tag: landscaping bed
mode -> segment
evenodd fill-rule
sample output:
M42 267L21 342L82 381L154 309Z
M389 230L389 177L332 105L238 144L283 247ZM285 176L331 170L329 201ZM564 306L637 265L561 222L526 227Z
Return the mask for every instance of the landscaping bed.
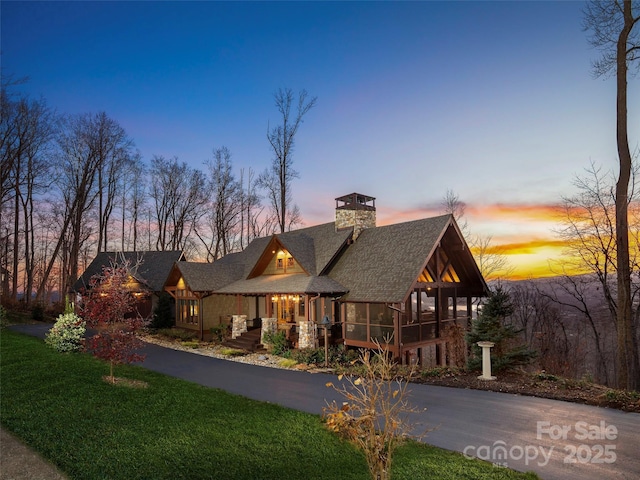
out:
M617 409L630 412L640 413L640 393L614 389L582 380L572 380L544 373L530 373L521 371L500 373L496 374L496 380L490 381L478 379L478 372L467 372L440 368L441 372L436 371L433 375L422 375L412 381L420 383L460 388L466 388L525 395Z

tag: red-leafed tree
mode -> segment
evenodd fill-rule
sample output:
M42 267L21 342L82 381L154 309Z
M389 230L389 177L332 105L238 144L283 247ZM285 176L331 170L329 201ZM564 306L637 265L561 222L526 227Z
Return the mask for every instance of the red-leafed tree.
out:
M110 381L115 384L114 365L144 361L144 356L137 353L143 342L137 337L137 333L144 324L136 309L136 299L132 290L133 283L129 271L129 265L125 264L113 264L108 267L103 267L102 273L93 276L90 283L90 289L83 306L82 313L87 325L96 329L97 333L87 341L87 350L93 355L110 363ZM135 291L136 295L146 295L146 292Z

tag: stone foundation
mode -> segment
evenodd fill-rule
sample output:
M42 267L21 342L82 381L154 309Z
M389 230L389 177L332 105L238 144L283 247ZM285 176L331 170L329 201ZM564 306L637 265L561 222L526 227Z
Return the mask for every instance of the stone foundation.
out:
M298 348L302 349L305 348L317 348L317 325L312 321L299 321L299 329Z
M235 339L241 335L245 332L247 332L247 315L233 315L232 320L232 333L231 338Z

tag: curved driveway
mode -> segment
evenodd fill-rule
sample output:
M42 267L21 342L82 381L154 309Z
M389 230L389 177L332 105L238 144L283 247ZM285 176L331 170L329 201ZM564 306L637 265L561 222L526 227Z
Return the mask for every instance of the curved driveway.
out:
M411 386L411 403L424 413L414 416L417 434L433 427L423 440L429 444L475 456L522 471L534 470L542 479L640 479L640 414L546 399L509 394L415 384ZM329 381L336 382L336 375L302 372L249 365L146 344L144 368L261 401L269 402L319 415L327 401L342 399L325 385ZM18 325L10 328L29 334L43 337L48 325Z

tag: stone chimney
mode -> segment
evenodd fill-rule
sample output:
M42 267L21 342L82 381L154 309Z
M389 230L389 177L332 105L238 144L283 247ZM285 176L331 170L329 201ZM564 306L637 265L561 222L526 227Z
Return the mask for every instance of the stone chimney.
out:
M367 228L372 228L376 226L376 217L375 198L357 193L353 193L340 197L336 198L335 226L337 230L354 227L353 240L356 240L362 231Z

